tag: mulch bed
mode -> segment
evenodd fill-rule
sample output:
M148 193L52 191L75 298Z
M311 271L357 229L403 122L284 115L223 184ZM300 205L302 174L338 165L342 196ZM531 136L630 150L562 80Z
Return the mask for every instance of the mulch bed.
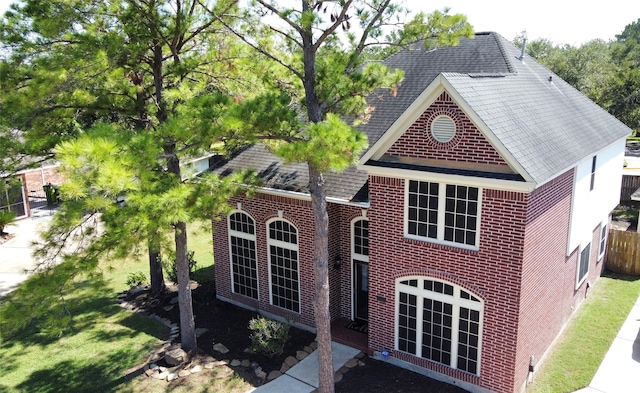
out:
M246 349L250 347L251 342L250 337L251 331L248 327L250 319L260 316L256 313L216 299L211 284L192 289L192 301L196 328L205 328L209 330L197 339L199 356L209 355L218 360L248 360L252 363L259 365L267 375L274 370L280 370L285 359L289 356L296 357L296 351L300 350L314 341L316 334L293 327L289 330L290 338L281 354L271 357L258 353L247 353ZM131 299L125 299L130 303L134 304L139 311L157 315L179 325L179 309L177 304L169 311L164 308L171 305L171 299L177 296L177 291L172 287L167 292L155 297L149 296L148 291L138 293ZM233 369L238 375L254 386L258 386L266 382L261 378L257 377L252 367L237 366ZM225 355L213 350L214 343L221 343L230 350Z
M280 369L285 359L290 356L295 357L297 352L315 340L315 334L294 327L290 328L290 339L287 343L282 354L270 357L257 353L246 353L246 349L250 346L250 332L248 325L251 319L257 317L257 313L215 299L213 286L209 284L192 289L192 296L196 328L205 328L209 330L198 338L198 356L210 356L218 360L248 360L256 363L267 373ZM364 356L361 360L366 365L350 369L335 386L336 393L349 393L353 392L382 393L398 392L409 393L427 392L434 393L462 393L466 391L458 387L434 380L419 374ZM148 291L138 293L126 301L136 306L139 311L152 313L179 324L179 313L177 303L169 312L164 308L171 304L171 299L177 296L177 290L170 288L167 292L157 297L148 297ZM259 386L268 382L256 376L252 367L237 366L233 369L239 376L254 386ZM223 354L213 350L214 343L222 343L229 349L229 353Z

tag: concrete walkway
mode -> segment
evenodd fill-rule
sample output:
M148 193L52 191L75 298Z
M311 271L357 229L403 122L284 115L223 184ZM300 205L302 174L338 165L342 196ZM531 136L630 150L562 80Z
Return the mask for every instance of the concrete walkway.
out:
M0 298L13 290L28 277L27 271L35 268L35 263L32 257L32 247L33 242L39 239L39 233L47 228L51 220L50 216L45 217L31 218L20 220L9 226L5 227L5 231L15 235L12 239L0 245Z
M639 297L613 342L589 386L578 391L580 393L635 393L640 392L640 297Z
M318 368L318 351L316 350L290 369L283 375L266 384L248 392L261 393L310 393L316 390L319 385ZM343 367L347 361L355 357L360 351L332 341L333 359L333 366L334 372Z

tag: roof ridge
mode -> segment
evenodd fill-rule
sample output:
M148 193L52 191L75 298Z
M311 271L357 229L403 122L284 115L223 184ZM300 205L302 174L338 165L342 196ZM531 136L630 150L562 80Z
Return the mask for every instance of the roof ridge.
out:
M494 39L504 59L508 69L510 73L516 73L517 75L517 70L514 65L506 49L503 44L502 40L500 38L505 39L497 33L495 32L491 32L491 35Z

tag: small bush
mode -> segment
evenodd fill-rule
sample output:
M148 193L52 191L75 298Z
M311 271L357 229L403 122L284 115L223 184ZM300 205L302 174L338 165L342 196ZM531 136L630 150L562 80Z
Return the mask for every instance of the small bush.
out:
M167 276L172 282L176 283L178 282L177 277L177 261L175 256L170 263L166 261L161 259L161 264L163 267ZM188 263L189 267L189 274L190 276L197 267L197 263L194 258L194 252L190 250L187 254Z
M144 284L148 282L146 276L143 272L137 271L139 272L130 272L127 276L125 284L130 287L143 285Z
M0 210L0 234L4 233L5 226L12 225L14 220L16 216L14 212L10 210Z
M249 323L249 329L253 331L250 337L252 342L251 347L253 351L262 353L270 357L277 355L282 353L285 345L289 338L289 333L290 325L287 323L280 322L262 317L252 319Z

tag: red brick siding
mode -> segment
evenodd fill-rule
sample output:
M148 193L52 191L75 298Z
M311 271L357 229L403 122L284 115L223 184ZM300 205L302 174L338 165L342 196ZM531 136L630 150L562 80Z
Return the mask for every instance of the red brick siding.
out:
M311 327L315 327L313 308L314 274L312 261L313 253L313 236L314 228L311 202L258 193L253 200L241 197L230 200L231 205L235 207L239 201L242 205L242 211L248 214L255 220L259 289L259 301L232 293L228 239L227 216L214 221L214 241L216 288L218 295L244 304L252 308L264 310ZM269 287L268 252L266 233L266 223L269 219L278 217L278 210L283 211L283 218L297 227L299 238L299 254L301 305L300 313L295 313L270 305ZM329 250L330 309L332 319L339 317L350 317L351 272L350 267L350 218L361 214L361 209L354 207L329 204L328 209L330 223ZM333 262L339 253L344 263L340 269L333 269Z
M513 370L516 358L517 331L521 265L526 217L525 195L520 193L484 190L482 199L480 246L479 251L471 251L419 241L405 239L403 235L404 203L404 180L372 176L370 182L371 206L369 212L370 224L370 303L369 348L376 351L388 349L391 355L447 375L499 392L511 392L513 385ZM394 352L395 290L395 279L406 275L421 275L442 278L460 285L481 297L485 301L480 376L474 376L409 355Z
M575 290L575 283L580 249L571 250L570 255L566 256L567 251L573 182L573 169L531 192L525 240L522 281L522 298L520 308L520 323L518 337L518 354L515 371L516 375L514 390L520 389L526 381L530 359L533 354L535 365L552 343L586 294L587 281L594 282L601 273L602 265L597 259L600 226L594 227L589 272L586 280Z
M494 164L507 166L505 161L445 91L388 150L388 154L393 156L444 160L473 163ZM456 134L451 142L441 143L434 139L430 130L432 120L441 115L449 115L456 124Z
M49 183L57 185L61 184L64 180L63 176L59 172L58 167L49 167L44 169L35 169L25 173L26 183L26 187L30 194L37 192L39 196L44 197L43 190L43 185L49 184Z

